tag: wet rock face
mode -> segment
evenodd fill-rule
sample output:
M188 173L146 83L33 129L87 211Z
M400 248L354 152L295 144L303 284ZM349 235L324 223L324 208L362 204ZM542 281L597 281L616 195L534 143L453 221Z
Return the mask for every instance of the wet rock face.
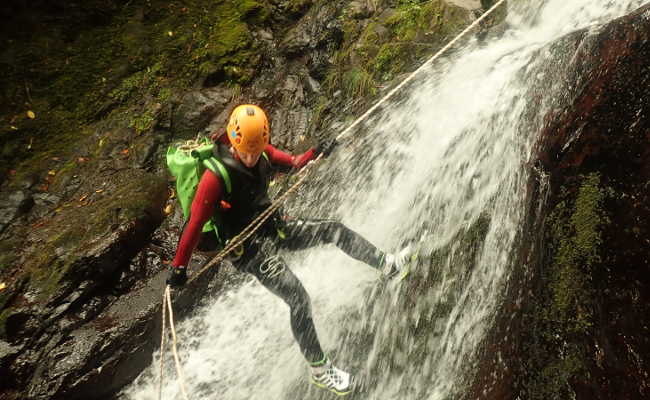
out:
M311 74L322 79L329 64L328 59L332 50L338 47L343 38L343 32L340 21L336 18L340 15L340 1L330 3L323 3L315 7L293 28L289 31L280 44L280 50L286 57L291 58L303 57L305 62Z
M317 73L324 70L341 34L336 17L341 9L332 4L321 4L290 34L305 40L284 41L289 49L285 55L274 32L259 32L260 38L265 41L267 69L261 70L248 89L236 90L222 83L206 80L196 84L203 87L174 95L172 105L163 110L152 101L142 106L152 120L137 129L114 116L99 121L87 139L79 143L70 159L52 161L53 176L30 176L24 183L2 188L0 207L0 233L11 239L11 258L2 257L0 281L9 285L0 295L0 400L108 398L134 379L150 363L153 351L159 346L161 304L167 262L172 259L183 223L178 210L167 217L162 213L165 205L174 203L169 197L164 161L166 146L170 141L184 140L223 129L229 113L236 104L246 102L259 104L267 108L272 122L273 143L289 151L305 150L305 136L312 113L310 104L321 92ZM213 278L218 269L211 269L191 287L174 294L176 318L182 318L208 290L214 291L226 277L221 273L218 283ZM9 260L9 270L4 269L5 260ZM207 261L195 255L196 262ZM24 275L25 270L39 272Z
M538 148L539 159L530 188L531 209L514 277L503 314L486 346L487 361L496 353L507 362L485 361L472 392L475 398L509 398L646 399L650 397L650 250L650 163L650 67L650 4L631 14L590 32L578 32L562 39L550 49L559 57L552 74L556 82L562 82L561 96L553 100L551 112L546 116ZM539 214L534 213L535 204L543 204Z
M588 189L599 198L598 208L589 222L596 226L592 240L577 242L593 247L596 257L590 265L584 260L578 269L586 280L583 293L576 293L572 311L585 313L590 326L573 340L582 353L583 369L570 378L570 386L579 398L649 398L648 362L650 353L650 255L650 201L650 101L648 97L650 85L650 4L601 30L595 39L585 38L583 45L576 49L575 75L569 77L568 85L582 89L567 114L554 116L544 133L541 157L544 168L550 175L553 194L549 206L557 216L561 202L569 200L575 203L577 219L589 200L584 195ZM555 266L564 254L555 248ZM563 294L557 289L552 293L556 296ZM575 229L579 235L581 226L576 224ZM547 227L552 239L552 227Z

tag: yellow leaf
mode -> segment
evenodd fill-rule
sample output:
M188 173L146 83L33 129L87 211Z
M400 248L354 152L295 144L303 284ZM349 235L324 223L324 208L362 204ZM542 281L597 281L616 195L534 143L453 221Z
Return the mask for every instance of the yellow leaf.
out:
M172 204L169 204L165 207L164 212L167 216L168 215L172 213L173 209L173 208Z
M97 193L101 193L105 190L104 189L100 189L95 191Z
M172 37L173 36L173 32L172 31L168 31L167 35L168 33L168 36Z
M27 112L27 116L31 119L35 119L35 117L36 117L34 112L30 110L28 111Z
M56 171L54 170L50 170L48 173L48 175L53 176L55 176L56 175Z
M10 129L14 130L18 130L18 128L16 126L12 125L11 124Z
M0 291L5 289L6 288L6 284L4 283L0 283Z

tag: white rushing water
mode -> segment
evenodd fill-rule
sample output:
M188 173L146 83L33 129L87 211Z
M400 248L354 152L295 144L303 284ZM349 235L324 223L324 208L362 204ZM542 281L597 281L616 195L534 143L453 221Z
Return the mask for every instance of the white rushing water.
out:
M324 349L331 354L336 364L357 374L360 388L350 399L454 399L471 378L481 340L490 326L507 280L513 244L522 221L527 177L525 169L544 109L544 99L534 116L525 115L529 89L534 82L554 79L543 72L550 55L544 46L577 29L597 26L647 3L639 0L563 0L511 1L508 17L509 28L500 38L482 43L472 40L450 59L425 73L394 103L386 106L318 168L318 177L290 202L291 213L307 217L336 217L383 249L396 250L406 242L418 243L423 261L403 285L388 290L377 282L378 273L330 246L283 255L311 295L315 323ZM178 327L181 357L190 399L325 399L333 396L308 384L307 367L291 334L287 305L252 280L214 299ZM130 400L158 399L158 353L153 363L122 395ZM163 399L181 399L171 356L167 352ZM467 231L477 239L461 239ZM551 84L544 96L553 97Z

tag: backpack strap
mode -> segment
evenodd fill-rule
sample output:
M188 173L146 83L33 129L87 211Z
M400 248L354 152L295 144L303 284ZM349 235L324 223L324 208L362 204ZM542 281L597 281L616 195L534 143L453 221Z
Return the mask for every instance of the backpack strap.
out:
M203 160L203 165L214 173L221 176L226 186L226 191L229 195L232 191L232 185L230 177L228 172L224 165L220 161L213 157L210 157Z

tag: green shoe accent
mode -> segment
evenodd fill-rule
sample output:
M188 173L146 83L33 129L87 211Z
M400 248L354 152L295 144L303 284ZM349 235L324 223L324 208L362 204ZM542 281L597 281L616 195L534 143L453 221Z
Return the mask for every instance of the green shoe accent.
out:
M322 384L318 382L312 377L310 380L312 384L321 389L323 389L328 390L334 393L339 396L344 396L352 392L353 388L347 391L339 391L333 388L329 389L327 387L327 386Z

